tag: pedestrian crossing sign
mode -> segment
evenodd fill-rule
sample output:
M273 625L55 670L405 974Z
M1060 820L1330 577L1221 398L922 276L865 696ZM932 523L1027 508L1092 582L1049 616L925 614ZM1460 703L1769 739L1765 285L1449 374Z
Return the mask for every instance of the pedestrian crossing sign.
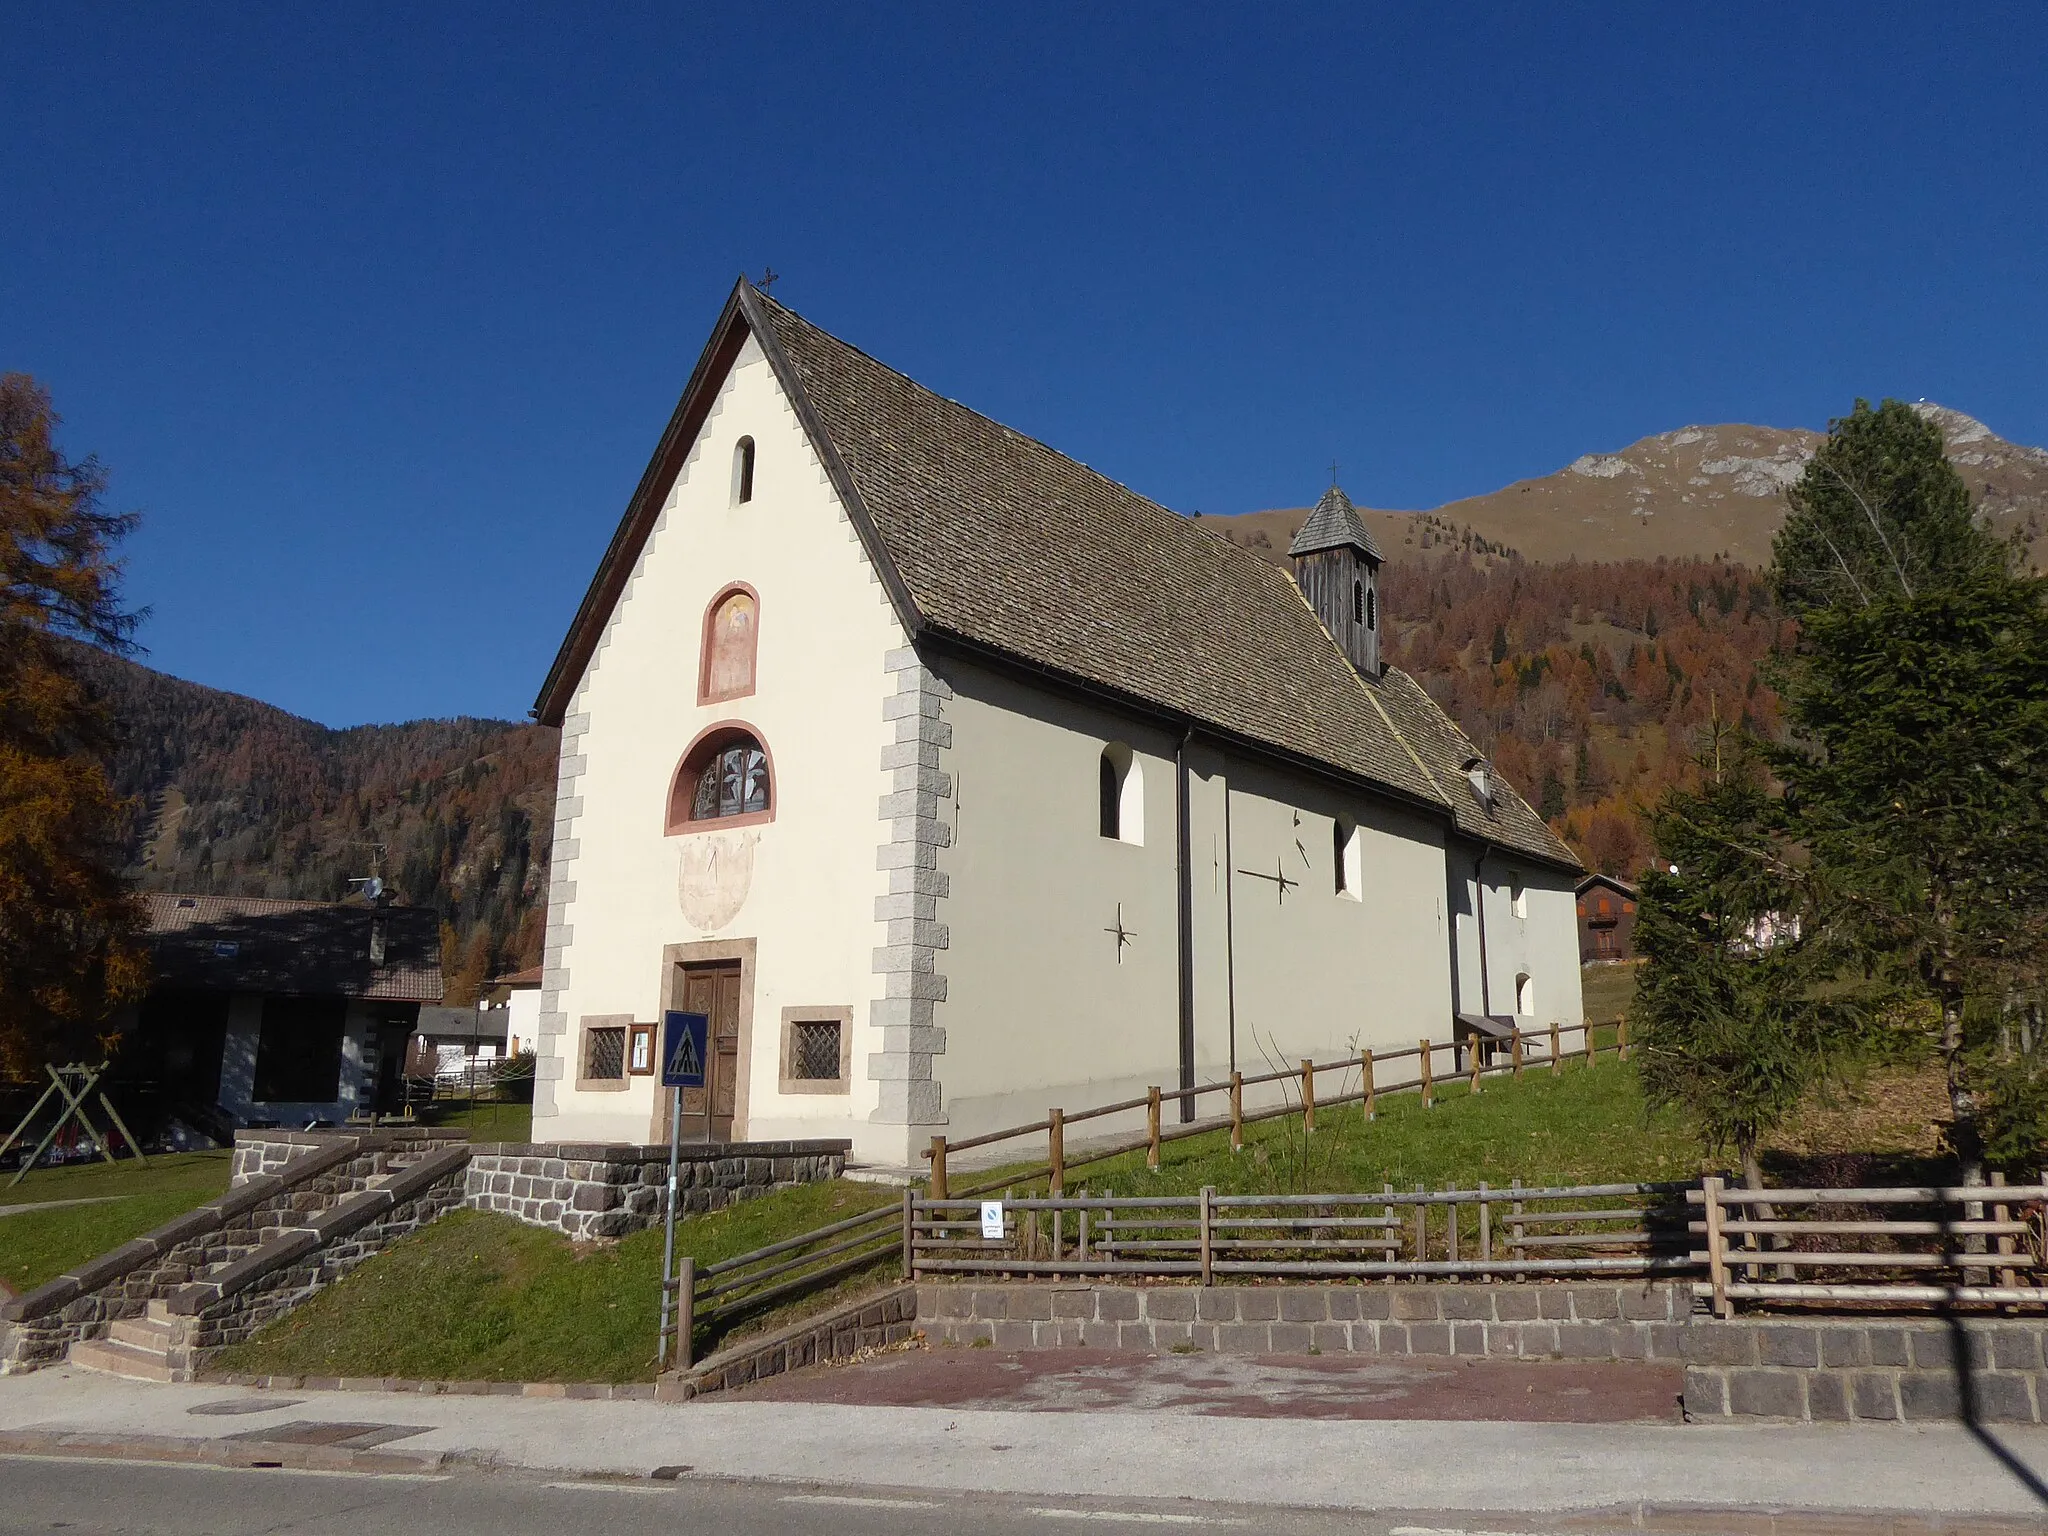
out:
M709 1018L707 1014L669 1010L664 1015L663 1063L661 1079L663 1086L674 1088L702 1088L705 1083L705 1063L707 1058Z

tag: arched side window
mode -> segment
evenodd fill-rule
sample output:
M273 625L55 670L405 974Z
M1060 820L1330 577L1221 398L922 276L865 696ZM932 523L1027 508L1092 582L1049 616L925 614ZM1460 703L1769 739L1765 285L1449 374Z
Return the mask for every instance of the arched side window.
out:
M748 503L753 499L756 450L754 439L750 436L743 436L738 441L734 449L732 488L732 505L737 506Z
M704 731L686 752L670 786L665 829L672 834L714 826L723 827L753 824L773 819L774 803L772 762L759 734L742 722L723 722Z
M701 646L698 703L707 704L749 695L755 691L758 643L759 599L753 588L738 582L722 591L706 609Z
M1356 824L1340 816L1333 821L1333 853L1334 889L1336 894L1354 900L1362 899L1362 832Z
M1353 623L1363 625L1366 620L1366 591L1363 581L1354 581Z
M1104 749L1099 763L1099 830L1102 837L1137 845L1143 844L1143 789L1142 768L1129 747L1120 743L1113 743Z
M1365 595L1365 612L1364 621L1366 629L1371 630L1376 629L1376 590L1368 589Z
M1516 1014L1524 1016L1532 1016L1535 1012L1533 981L1528 973L1517 974L1515 985L1516 1005Z

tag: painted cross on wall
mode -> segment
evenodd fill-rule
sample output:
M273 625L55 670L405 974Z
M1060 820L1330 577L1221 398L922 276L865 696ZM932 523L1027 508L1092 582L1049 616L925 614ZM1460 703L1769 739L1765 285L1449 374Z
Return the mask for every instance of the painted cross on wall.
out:
M1121 964L1124 949L1131 945L1136 936L1135 930L1129 930L1124 927L1121 916L1121 903L1117 903L1115 919L1112 925L1105 926L1103 931L1113 934L1116 940L1116 963Z
M1286 875L1281 860L1276 857L1275 870L1270 874L1260 870L1238 869L1237 874L1273 883L1276 887L1278 901L1283 906L1288 890L1299 886L1301 882Z

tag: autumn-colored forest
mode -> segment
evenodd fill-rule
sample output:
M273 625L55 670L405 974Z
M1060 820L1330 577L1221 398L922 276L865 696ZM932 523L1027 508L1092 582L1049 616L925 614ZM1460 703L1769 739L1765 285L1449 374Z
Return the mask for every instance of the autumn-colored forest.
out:
M401 900L442 912L449 1001L468 1002L486 977L536 963L541 953L556 754L556 733L534 725L466 718L332 730L256 701L182 681L95 651L91 660L125 737L112 769L117 791L130 799L129 872L146 889L334 900L349 895L351 878L378 872ZM1758 666L1785 630L1760 577L1736 563L1703 560L1545 565L1447 536L1382 570L1390 660L1412 672L1592 867L1633 877L1651 855L1638 809L1689 773L1711 717L1776 733L1780 709Z
M1413 673L1591 867L1632 878L1651 855L1639 809L1691 774L1713 718L1775 736L1780 729L1779 702L1759 666L1789 631L1760 574L1720 559L1538 564L1460 552L1391 561L1382 571L1383 607L1389 618L1390 661Z
M441 910L449 1001L470 1002L484 978L539 961L555 779L556 733L534 725L465 718L334 730L239 695L224 693L93 651L90 661L124 738L111 766L116 791L131 801L129 872L144 889L336 901L349 894L351 878L379 874L402 901Z

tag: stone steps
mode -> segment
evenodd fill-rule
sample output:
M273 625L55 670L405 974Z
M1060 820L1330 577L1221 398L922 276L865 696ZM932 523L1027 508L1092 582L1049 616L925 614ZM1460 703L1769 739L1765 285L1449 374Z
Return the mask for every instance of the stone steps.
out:
M109 1338L76 1341L70 1346L66 1357L67 1363L102 1373L133 1379L169 1382L177 1378L177 1373L166 1353Z
M193 1319L174 1311L169 1297L152 1297L143 1316L113 1320L103 1337L78 1340L70 1345L66 1355L68 1363L99 1372L136 1379L164 1381L188 1380ZM425 1157L416 1157L391 1164L390 1171L355 1181L356 1186L323 1195L278 1216L279 1220L253 1230L250 1239L225 1244L224 1257L196 1275L181 1293L200 1286L288 1239L311 1239L315 1247L322 1239L323 1218L358 1196L385 1189Z

